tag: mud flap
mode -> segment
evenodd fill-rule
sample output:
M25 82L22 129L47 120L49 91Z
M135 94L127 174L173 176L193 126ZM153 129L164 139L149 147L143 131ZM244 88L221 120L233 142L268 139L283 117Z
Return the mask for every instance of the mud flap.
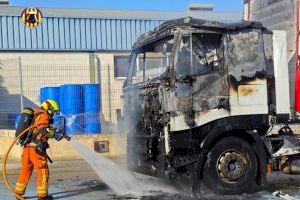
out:
M257 134L257 133L250 131L247 132L250 133L254 139L255 141L253 145L251 145L251 147L255 153L256 157L257 157L259 166L257 174L257 178L256 180L257 184L258 184L263 187L267 185L267 177L266 179L267 171L267 157L265 143L264 145L263 139L260 138Z
M203 175L203 171L205 163L207 158L208 150L204 149L203 149L199 157L196 165L196 169L194 170L194 174L192 182L192 194L197 198L201 196L201 183Z

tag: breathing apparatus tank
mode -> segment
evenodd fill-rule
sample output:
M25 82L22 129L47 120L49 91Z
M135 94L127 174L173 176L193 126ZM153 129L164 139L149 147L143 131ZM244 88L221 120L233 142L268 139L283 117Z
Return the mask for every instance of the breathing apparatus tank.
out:
M24 108L21 113L21 118L16 130L15 135L16 137L26 129L31 126L31 125L33 121L34 115L34 111L30 108ZM28 131L19 139L19 143L23 146L25 139L26 141L27 135L29 131Z

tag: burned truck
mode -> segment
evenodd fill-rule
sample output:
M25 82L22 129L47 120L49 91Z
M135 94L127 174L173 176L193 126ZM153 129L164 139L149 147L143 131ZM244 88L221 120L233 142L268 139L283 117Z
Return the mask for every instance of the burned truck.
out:
M127 145L128 165L129 169L146 174L178 181L190 182L196 192L202 182L213 192L224 194L234 194L250 192L266 184L267 169L280 170L292 169L294 173L299 172L298 159L300 159L299 149L295 146L293 153L274 155L284 144L285 138L292 138L297 141L297 135L293 134L290 124L296 121L290 107L289 84L286 56L286 48L285 31L269 31L257 22L244 22L229 24L207 21L188 17L165 22L153 30L140 36L132 48L129 73L123 87L124 95L124 105L123 128L127 133ZM271 127L279 125L283 125L275 134Z

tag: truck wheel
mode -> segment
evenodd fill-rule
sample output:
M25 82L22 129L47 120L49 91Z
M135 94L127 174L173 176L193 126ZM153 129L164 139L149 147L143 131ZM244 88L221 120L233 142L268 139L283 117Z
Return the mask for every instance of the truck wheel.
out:
M204 167L203 178L204 185L205 185L213 192L219 194L238 194L250 192L252 191L256 183L255 181L258 168L258 164L254 153L249 144L245 141L236 137L229 137L223 139L216 143L216 144L209 153L206 163Z

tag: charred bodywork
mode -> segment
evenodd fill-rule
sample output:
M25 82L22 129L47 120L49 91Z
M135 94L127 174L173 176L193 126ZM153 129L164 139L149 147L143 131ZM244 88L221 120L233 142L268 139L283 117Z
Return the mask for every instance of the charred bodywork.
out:
M233 24L225 24L190 18L183 18L166 22L154 30L143 35L139 38L133 47L129 75L123 87L125 99L124 115L127 122L128 140L128 166L132 169L145 173L172 178L186 178L202 176L201 172L207 159L209 152L220 139L229 136L235 136L247 141L258 161L257 166L254 171L257 176L256 181L262 185L266 171L267 154L263 142L260 138L265 134L269 126L269 118L276 115L275 106L272 48L272 33L265 29L260 23L250 22L244 22ZM236 166L243 166L248 163L237 163ZM238 157L238 153L233 153L234 157ZM237 174L242 172L233 172Z

